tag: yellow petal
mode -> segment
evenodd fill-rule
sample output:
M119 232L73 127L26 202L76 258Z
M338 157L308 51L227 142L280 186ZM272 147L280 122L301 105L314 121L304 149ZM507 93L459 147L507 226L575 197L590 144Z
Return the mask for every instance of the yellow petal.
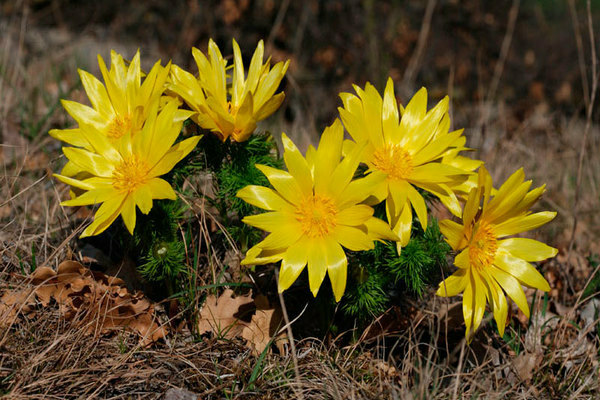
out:
M336 302L339 302L343 295L345 290L347 278L347 260L346 255L341 246L336 241L328 240L325 243L325 254L327 262L327 270Z
M468 269L471 267L470 262L469 253L469 249L468 247L463 250L457 255L456 256L454 260L454 265L458 267L459 268Z
M106 188L101 188L97 189L95 188L84 193L70 200L67 200L60 203L63 206L79 206L96 204L101 203L107 200L115 195L115 190L111 187Z
M394 84L392 79L388 78L384 92L384 95L382 107L382 127L384 138L386 143L393 143L396 135L399 133L399 121L398 106L394 92Z
M367 232L359 227L352 227L340 225L335 227L332 237L335 241L351 251L358 251L369 250L374 248L373 238L369 236Z
M528 261L541 261L556 256L558 250L543 243L536 240L524 238L510 238L498 242L498 248L507 251L515 257Z
M79 147L83 147L89 150L89 144L87 140L81 133L79 127L74 129L53 129L49 131L49 135L54 138L62 141L74 146Z
M464 291L466 286L468 282L468 271L464 269L460 269L440 283L437 291L436 295L443 297L451 297L455 296Z
M289 229L285 227L281 227L283 229L275 231L267 236L264 240L257 244L257 246L265 250L285 249L294 244L300 239L303 234L302 230L296 229Z
M516 304L529 319L529 307L524 293L518 280L509 274L491 264L488 268L489 273Z
M531 185L532 181L527 181L513 187L511 191L501 195L499 191L493 199L489 203L486 210L486 219L491 223L503 218L502 217L506 214L514 209L517 204L523 200Z
M530 287L539 289L546 292L550 290L549 284L541 274L530 264L526 261L499 250L494 261L494 265L516 278L524 284Z
M427 208L424 200L420 193L416 189L410 185L407 186L408 192L407 190L408 198L413 208L414 208L420 223L423 230L427 230Z
M96 77L89 73L80 69L78 69L81 81L85 91L94 109L106 119L110 118L115 113L105 87Z
M67 100L61 100L61 102L66 111L79 123L83 123L94 126L99 130L103 130L108 123L97 111L92 108L76 102Z
M306 161L294 143L284 134L282 134L282 140L284 147L284 160L288 169L289 173L293 176L301 190L303 195L307 196L313 193L313 181L310 169Z
M377 218L372 217L366 221L364 225L367 229L367 233L370 238L374 240L382 240L399 241L400 239L391 229L389 225L385 222Z
M295 244L288 248L283 257L279 275L278 290L280 293L289 288L298 277L306 265L308 257L306 252L307 242L301 239Z
M266 264L275 263L279 261L283 258L286 248L273 249L268 250L264 249L257 245L247 251L245 258L241 261L241 265L262 265Z
M337 213L336 218L338 224L349 226L355 226L360 225L366 222L373 214L373 209L367 205L357 204L359 205L352 206L342 210Z
M256 164L256 166L267 178L276 191L287 201L293 204L299 204L302 198L301 189L296 179L288 172L264 165Z
M315 189L318 191L324 191L329 184L334 170L340 162L343 138L343 129L340 121L336 119L333 124L325 129L322 135L317 149L314 166L315 168Z
M250 204L263 209L273 211L280 211L284 210L289 211L293 211L292 205L288 202L280 195L272 189L260 186L253 185L249 185L240 190L240 191L235 195Z
M133 196L127 196L123 204L121 212L122 218L128 231L133 235L134 230L136 221L136 212L135 201L133 200Z
M412 213L410 203L407 202L403 208L398 221L392 229L400 238L399 247L405 247L408 243L410 239L411 234L412 220Z
M293 214L277 211L247 216L242 219L244 223L268 232L280 231L286 227L285 229L301 230L301 224L294 218Z
M466 278L468 281L465 287L463 297L463 315L465 323L466 328L465 332L465 336L468 342L470 342L472 335L471 328L475 306L475 300L473 284L472 278L469 272Z
M261 68L264 55L264 44L262 40L260 40L256 48L250 63L246 85L252 90L257 87L259 81L260 73Z
M463 231L464 227L456 222L449 220L442 220L439 224L440 231L445 236L446 240L455 251L458 250L464 236Z
M132 194L133 200L137 206L143 214L148 214L152 208L153 202L152 189L147 185L140 185Z
M66 157L72 162L83 170L97 176L106 177L111 177L114 169L113 165L107 162L105 158L99 155L82 149L69 147L64 147L63 151Z
M316 296L327 272L327 262L325 250L325 243L321 240L312 240L306 250L308 257L308 263L309 285L313 296Z
M120 214L122 205L125 197L124 195L117 195L108 199L99 207L94 216L94 220L84 231L80 237L82 238L99 234L106 230L118 216Z
M147 186L151 193L151 197L154 199L165 199L176 200L177 196L170 184L166 181L160 178L154 178L147 182L145 186Z
M57 174L53 174L54 178L55 177L62 182L74 187L85 190L91 190L95 189L95 186L91 184L78 179L75 179L70 177Z
M261 121L261 120L265 119L274 113L280 106L285 98L285 94L282 92L275 95L265 102L255 113L255 117L257 121Z
M540 212L524 216L520 216L514 217L496 225L493 227L494 232L498 237L502 237L528 231L534 229L547 223L556 217L556 212L545 211L547 212Z
M368 204L373 205L377 204L383 200L387 194L386 174L376 171L363 178L353 179L338 197L338 206L340 209L352 204L356 204L366 200ZM379 199L375 196L378 195L383 192L383 199ZM372 202L367 200L372 198Z
M474 284L473 288L475 299L475 308L473 314L473 332L475 332L479 327L483 318L484 313L486 304L486 296L487 288L484 284L479 276L479 274L472 271L471 274Z
M180 161L192 151L197 144L201 137L202 136L195 136L179 142L168 150L164 156L156 163L149 173L149 176L155 177L160 176L172 170L179 161Z

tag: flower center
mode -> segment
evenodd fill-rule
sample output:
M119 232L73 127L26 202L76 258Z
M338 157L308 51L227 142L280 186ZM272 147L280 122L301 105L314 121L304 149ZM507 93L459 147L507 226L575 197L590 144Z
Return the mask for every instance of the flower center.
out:
M132 156L132 157L123 161L118 165L115 168L113 172L113 187L120 192L126 192L130 193L134 191L149 180L148 174L150 170L148 163L145 160L137 158L136 156Z
M327 235L336 227L336 218L337 210L334 201L327 197L316 194L306 198L297 206L296 213L296 219L300 222L304 233L311 238L319 238Z
M129 115L123 116L117 116L112 120L107 129L107 136L112 139L119 139L127 133L132 130L132 123L131 119Z
M395 145L385 145L385 146L376 150L371 161L373 168L383 172L387 174L389 180L404 180L408 178L412 172L413 168L412 163L412 159L410 155L403 147Z
M498 247L496 236L490 225L484 224L477 227L475 227L475 232L469 245L469 253L470 263L479 269L487 267L493 263Z

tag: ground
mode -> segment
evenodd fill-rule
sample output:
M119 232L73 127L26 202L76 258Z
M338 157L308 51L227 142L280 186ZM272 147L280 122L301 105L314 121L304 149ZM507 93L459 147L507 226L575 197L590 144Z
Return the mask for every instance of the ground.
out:
M112 48L130 58L139 47L146 70L159 58L193 69L192 45L204 50L212 37L228 56L233 37L248 58L260 38L273 61L292 60L282 87L287 97L281 109L258 128L278 136L285 131L303 150L316 143L323 128L336 118L340 92L351 92L353 83L363 86L369 80L381 91L389 75L394 79L398 96L403 105L420 86L427 87L431 106L448 93L453 128L464 128L473 157L484 160L495 181L502 181L521 165L535 186L546 184L547 191L536 209L558 211L557 219L530 235L559 249L558 257L539 266L552 288L547 297L533 291L527 292L533 312L530 320L515 312L509 335L502 339L491 327L482 328L469 346L463 339L463 324L458 297L449 301L432 296L434 291L388 312L363 335L351 342L330 334L325 337L296 336L295 352L286 347L262 356L253 352L241 338L222 340L208 336L199 341L184 328L176 329L152 346L141 346L137 336L129 332L91 335L63 317L58 307L34 305L33 311L0 330L0 392L11 398L161 398L169 388L187 389L202 398L594 398L599 388L598 283L599 225L600 132L595 98L598 73L595 52L600 7L581 1L529 0L493 3L482 1L278 1L272 0L180 1L82 2L71 0L8 1L0 3L0 294L16 288L34 267L47 266L55 269L65 259L81 258L83 244L75 238L90 211L59 206L69 189L51 177L64 165L60 143L48 136L48 129L73 126L59 101L63 98L87 103L77 72L78 67L99 76L97 53L107 58ZM168 302L156 305L162 319L169 315Z

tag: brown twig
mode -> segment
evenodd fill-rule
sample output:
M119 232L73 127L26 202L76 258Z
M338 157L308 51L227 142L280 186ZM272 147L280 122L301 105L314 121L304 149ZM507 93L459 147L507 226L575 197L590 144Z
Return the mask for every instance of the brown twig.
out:
M290 351L294 367L295 375L296 379L297 387L292 386L293 389L298 399L304 399L304 396L301 390L301 378L294 339L290 321L284 299L282 293L278 291L279 300L283 315L286 326L287 333L290 346ZM275 268L275 277L278 282L279 280L279 271Z
M570 256L574 245L576 230L578 222L578 208L580 199L582 174L587 140L591 126L592 117L596 96L598 81L597 59L596 52L590 0L587 0L587 19L591 53L592 69L592 86L586 114L586 122L583 136L580 148L578 164L576 185L574 197L574 201L572 210L573 220L573 225L568 248L567 261L568 265L570 262Z
M509 11L507 29L501 46L499 58L495 65L493 77L490 86L487 97L488 101L492 100L495 97L503 71L514 33L520 4L520 0L514 0Z
M423 52L426 44L430 29L433 14L436 4L436 0L428 0L426 7L424 16L421 25L421 29L417 41L416 48L411 57L408 64L403 77L402 84L403 87L409 87L412 83L419 69Z

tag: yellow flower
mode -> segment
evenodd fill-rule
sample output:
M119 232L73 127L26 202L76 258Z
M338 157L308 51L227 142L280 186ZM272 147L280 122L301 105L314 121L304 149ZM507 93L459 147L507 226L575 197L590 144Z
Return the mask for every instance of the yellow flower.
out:
M393 231L399 235L398 251L409 242L412 224L412 209L414 209L424 230L427 226L427 209L423 198L416 188L418 187L437 196L454 215L460 215L460 204L453 189L464 183L471 171L463 169L456 153L449 150L462 147L462 130L449 132L450 122L448 111L448 97L445 98L427 113L427 93L425 87L418 91L403 110L400 121L398 107L394 92L393 82L390 77L387 82L383 99L372 85L367 84L364 90L354 85L358 97L349 93L340 93L344 107L338 109L344 125L354 141L347 141L344 145L344 152L348 153L357 145L366 147L362 161L366 163L370 172L381 172L387 177L376 189L370 202L372 204L385 200L388 220ZM455 161L455 167L443 159Z
M528 318L529 308L521 284L548 292L549 284L530 262L540 261L555 256L558 250L533 239L505 237L534 229L552 220L557 212L543 212L531 213L529 209L545 191L545 185L529 191L532 181L524 181L524 171L520 169L510 176L493 196L492 191L492 180L487 170L482 166L479 171L477 187L471 190L462 215L462 224L447 220L441 221L440 229L453 249L460 252L455 258L454 263L459 269L439 285L437 294L444 297L454 296L463 292L463 311L466 327L466 336L468 340L480 325L487 302L490 303L500 334L503 335L508 311L505 293L514 301Z
M228 78L226 74L227 64L215 42L210 39L208 49L209 59L196 48L191 49L200 73L198 79L188 72L176 66L172 66L170 89L183 98L190 108L198 113L192 119L201 127L215 132L224 141L229 137L238 142L246 141L255 129L258 121L265 119L278 109L284 98L284 93L275 93L288 68L289 61L277 63L271 70L269 60L263 65L264 46L262 40L258 44L251 61L247 77L245 76L240 49L237 42L233 40L234 61L232 72L231 84L227 85Z
M355 180L351 180L359 163L359 152L340 160L342 150L343 128L337 119L333 125L324 131L317 150L313 152L310 162L305 159L290 139L283 135L284 159L289 172L262 165L256 165L266 176L274 189L258 186L247 186L236 195L252 205L270 211L262 214L245 217L243 222L271 233L261 242L249 250L242 264L247 265L265 264L282 261L279 278L279 292L285 291L294 282L307 264L311 292L316 296L327 272L328 273L336 300L340 300L345 290L347 273L347 259L342 246L353 251L373 249L375 240L381 239L398 240L385 222L373 217L373 209L361 203L384 178L381 174Z
M127 67L122 56L111 50L111 69L107 70L104 60L98 54L98 61L105 84L86 71L78 70L81 80L92 107L69 100L62 100L63 106L79 125L76 129L53 129L48 133L53 137L75 146L92 151L93 146L82 132L84 130L89 134L104 136L117 145L128 134L134 135L141 130L153 104L159 102L163 94L170 67L170 63L165 67L160 66L160 61L156 62L150 71L142 81L143 74L140 67L140 56L139 49ZM62 175L73 176L82 171L69 161L62 171ZM176 112L175 118L187 118L189 113Z
M201 136L192 137L173 145L179 134L184 121L175 119L175 115L182 112L177 110L177 102L168 103L158 114L158 101L149 110L148 118L139 134L133 135L130 131L124 135L118 147L107 136L101 135L94 129L81 128L80 132L93 151L72 147L64 147L63 151L65 155L74 166L92 176L84 179L77 179L62 175L54 175L60 180L85 192L79 196L60 204L68 206L78 206L102 203L95 214L94 221L86 228L81 237L96 235L106 230L120 214L129 232L133 234L136 220L136 205L144 215L152 209L152 199L175 199L176 195L169 183L158 177L168 172L195 147Z

